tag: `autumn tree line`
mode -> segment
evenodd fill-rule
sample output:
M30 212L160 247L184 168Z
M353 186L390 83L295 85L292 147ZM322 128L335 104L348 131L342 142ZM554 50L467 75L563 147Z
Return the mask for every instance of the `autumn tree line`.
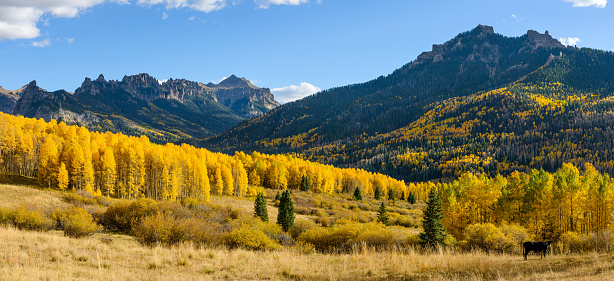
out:
M443 220L448 232L459 238L467 226L474 224L519 225L527 229L529 233L536 238L557 240L562 235L569 232L588 234L607 230L614 222L614 180L607 174L601 174L590 164L585 164L583 173L572 164L566 163L554 173L533 169L530 173L514 172L507 176L488 177L483 174L465 173L451 183L409 183L409 189L414 192L419 200L425 200L431 188L438 190L443 204L444 214Z
M385 194L391 190L399 196L407 192L405 183L386 176L357 169L340 169L332 166L309 162L290 155L268 155L255 152L250 155L238 151L232 156L196 148L187 144L177 145L172 144L160 145L151 143L146 136L136 137L110 133L91 132L84 127L70 126L61 122L12 116L0 112L0 175L13 176L36 177L43 186L65 190L84 190L93 194L119 198L134 199L145 197L160 200L176 200L189 197L208 201L211 194L218 195L254 196L264 188L281 189L298 189L304 176L309 179L311 191L320 193L351 192L358 188L366 195L373 195L377 188Z

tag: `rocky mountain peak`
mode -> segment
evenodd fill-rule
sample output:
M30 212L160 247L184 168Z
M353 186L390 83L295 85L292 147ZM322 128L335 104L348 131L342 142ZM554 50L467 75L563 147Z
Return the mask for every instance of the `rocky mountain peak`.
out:
M565 46L551 36L550 36L548 31L544 31L546 32L544 34L540 34L539 32L532 30L528 30L527 33L527 40L532 43L535 44L534 48L538 48L540 47L549 49L556 48L564 48Z
M225 79L218 84L217 85L213 84L212 86L214 87L223 88L247 88L260 89L254 85L249 81L243 77L244 78L240 78L233 74L229 77Z
M122 80L122 83L130 85L134 87L142 87L147 86L152 87L156 87L160 85L158 81L158 80L146 73L141 73L141 74L129 76L124 76Z
M100 74L96 80L98 82L104 83L107 82L104 77L103 74Z

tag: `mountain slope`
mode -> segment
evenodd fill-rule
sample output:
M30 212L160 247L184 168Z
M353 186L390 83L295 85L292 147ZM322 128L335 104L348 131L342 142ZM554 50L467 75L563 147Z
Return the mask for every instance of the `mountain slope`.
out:
M494 174L534 168L543 168L553 171L565 161L572 161L581 166L587 159L608 172L613 160L607 149L612 143L604 141L614 124L609 121L614 65L611 52L565 47L547 34L530 31L520 37L510 38L494 33L491 27L479 26L472 31L460 34L442 45L434 45L432 51L421 54L416 60L388 75L366 83L331 89L278 108L265 115L239 124L223 134L201 141L205 148L228 152L236 150L276 153L294 152L307 159L340 166L358 167L380 172L405 180L426 180L452 176L466 170L480 170ZM577 130L590 132L589 137L579 134ZM567 147L556 145L571 140Z
M103 131L122 132L126 134L145 135L158 142L176 141L185 138L210 136L223 131L242 120L260 115L279 105L275 100L269 89L256 87L243 78L247 82L243 84L234 83L236 76L232 76L219 85L233 84L229 86L220 87L212 83L210 87L203 84L182 79L172 79L162 82L146 74L126 76L120 81L106 81L102 74L96 80L86 79L74 94L63 91L48 92L36 86L35 80L24 88L22 95L9 112L28 117L50 119L86 125L90 129Z

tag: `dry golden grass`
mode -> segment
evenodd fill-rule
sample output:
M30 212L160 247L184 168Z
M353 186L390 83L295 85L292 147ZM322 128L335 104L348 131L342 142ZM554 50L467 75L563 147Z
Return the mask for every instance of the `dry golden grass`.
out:
M304 254L294 249L266 252L221 249L198 249L188 244L170 248L159 247L149 248L141 246L131 236L100 234L84 239L74 239L63 236L60 232L43 233L22 231L12 228L0 227L0 280L217 280L221 279L242 280L283 280L287 279L308 280L511 280L605 280L614 278L614 258L610 255L589 254L568 256L564 255L549 256L543 260L534 255L526 262L519 256L478 253L458 254L445 252L430 254L423 254L412 251L397 251L377 252L370 250L357 250L351 254Z
M45 189L38 185L35 180L20 178L10 179L2 178L0 181L0 207L9 207L18 206L24 203L33 204L45 207L67 207L71 205L62 200L62 194L59 190Z

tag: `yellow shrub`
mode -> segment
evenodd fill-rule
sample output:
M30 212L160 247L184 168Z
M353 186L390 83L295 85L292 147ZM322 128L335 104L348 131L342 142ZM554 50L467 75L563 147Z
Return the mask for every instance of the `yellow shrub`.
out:
M97 224L89 213L85 209L72 206L70 208L62 210L56 210L53 215L56 220L60 226L60 228L64 230L64 234L67 236L77 238L87 236L102 230L102 227Z
M459 242L459 247L464 250L479 249L486 251L508 252L515 250L515 241L501 232L497 227L490 223L484 224L474 224L467 226L463 234L463 241Z
M231 248L243 248L251 250L273 250L279 248L279 245L274 242L263 232L259 230L255 230L247 225L242 225L242 226L233 230L225 235L224 238L225 244Z
M21 229L33 230L40 231L44 231L52 229L55 225L54 221L50 218L41 210L28 207L24 205L14 210L12 219L15 226Z
M313 221L309 220L296 220L294 226L289 230L289 234L295 239L297 239L300 235L309 230L318 226Z
M1 207L0 208L0 225L7 225L12 223L13 212L9 209Z
M559 239L557 245L560 251L567 253L584 253L591 250L590 239L589 235L576 233L577 232L565 232Z

